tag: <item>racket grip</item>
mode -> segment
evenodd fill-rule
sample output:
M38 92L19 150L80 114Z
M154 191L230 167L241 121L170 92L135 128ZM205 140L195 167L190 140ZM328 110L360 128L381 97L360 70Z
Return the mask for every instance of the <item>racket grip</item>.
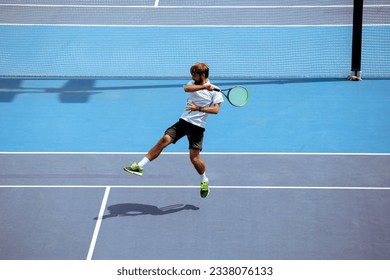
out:
M221 92L221 90L217 88L213 87L215 88L212 89L210 84L207 88L208 90L217 91Z

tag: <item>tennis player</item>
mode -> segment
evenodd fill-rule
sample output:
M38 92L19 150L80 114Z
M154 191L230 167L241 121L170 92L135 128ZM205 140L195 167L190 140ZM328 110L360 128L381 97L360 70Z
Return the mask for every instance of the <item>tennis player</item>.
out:
M186 135L189 142L189 149L190 159L196 170L200 176L200 194L202 198L207 197L209 192L209 181L206 175L206 166L204 162L200 157L203 141L207 118L209 114L218 114L221 104L224 100L221 92L212 90L219 88L209 82L209 68L207 64L203 63L197 63L190 68L192 79L188 84L184 86L184 91L188 93L187 104L178 122L174 124L166 130L164 136L149 151L141 161L132 163L129 167L124 167L124 170L130 173L142 176L144 167L150 162L157 158L164 149L172 143L176 143L181 138Z

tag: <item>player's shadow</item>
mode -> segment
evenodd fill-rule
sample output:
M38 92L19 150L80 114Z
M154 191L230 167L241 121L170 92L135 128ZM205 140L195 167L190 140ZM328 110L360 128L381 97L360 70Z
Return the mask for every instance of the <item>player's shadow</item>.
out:
M129 216L152 215L165 215L174 213L185 210L198 210L200 208L192 205L184 204L179 204L171 205L163 207L158 207L153 205L132 203L124 203L120 204L117 204L106 207L110 214L103 215L102 219L110 218L120 216ZM93 219L98 220L98 216Z

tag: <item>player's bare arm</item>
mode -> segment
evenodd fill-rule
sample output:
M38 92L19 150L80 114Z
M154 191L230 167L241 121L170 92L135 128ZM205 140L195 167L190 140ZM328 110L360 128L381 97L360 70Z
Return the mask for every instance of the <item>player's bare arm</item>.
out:
M203 89L212 90L216 88L214 85L210 84L203 84L201 85L185 85L184 87L184 91L187 92L195 92L199 90L205 90Z
M186 108L191 111L199 111L210 114L218 114L220 109L220 103L214 105L209 107L201 107L197 105L193 102L189 104L188 104Z

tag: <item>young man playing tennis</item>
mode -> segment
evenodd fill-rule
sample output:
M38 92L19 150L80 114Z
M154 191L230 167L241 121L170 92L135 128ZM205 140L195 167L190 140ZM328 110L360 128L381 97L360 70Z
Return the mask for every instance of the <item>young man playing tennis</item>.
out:
M220 105L224 100L221 92L213 91L213 89L219 89L211 83L208 78L209 74L209 67L203 63L197 63L190 68L192 79L188 84L184 86L184 91L188 93L187 104L178 122L174 124L166 130L164 136L150 150L140 162L135 162L128 167L124 167L124 170L133 174L142 175L145 165L157 158L166 147L172 143L176 143L181 138L186 135L189 142L189 147L190 159L201 179L201 184L200 194L202 198L208 197L209 189L208 179L206 176L206 168L205 164L200 157L207 118L209 114L218 114L220 109Z

